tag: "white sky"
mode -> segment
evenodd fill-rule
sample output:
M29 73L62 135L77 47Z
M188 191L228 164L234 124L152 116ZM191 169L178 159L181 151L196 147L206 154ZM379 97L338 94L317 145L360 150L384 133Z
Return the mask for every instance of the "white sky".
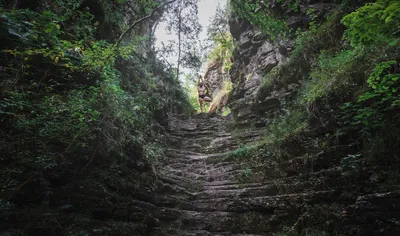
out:
M207 28L210 23L211 19L215 14L218 5L225 6L228 0L199 0L198 11L199 22L202 27L202 30L198 38L202 41L206 40L207 36ZM155 32L156 39L156 49L162 46L162 42L166 43L171 40L177 40L176 34L170 34L169 36L166 30L166 25L164 22L160 22ZM176 57L168 58L170 63L175 66L177 58Z

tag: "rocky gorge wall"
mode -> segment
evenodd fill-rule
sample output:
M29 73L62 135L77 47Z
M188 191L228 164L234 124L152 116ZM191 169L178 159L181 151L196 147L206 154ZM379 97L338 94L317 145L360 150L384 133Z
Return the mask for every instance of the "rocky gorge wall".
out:
M326 94L326 99L317 101L308 107L297 105L304 95L304 88L310 77L310 72L318 66L318 55L323 51L339 51L346 47L346 43L343 39L344 28L339 19L346 13L345 4L338 1L300 1L299 12L287 12L286 24L294 29L299 27L305 32L316 24L320 27L306 44L300 45L294 36L283 40L272 40L247 20L234 15L229 19L230 31L235 41L235 49L231 59L233 63L229 72L233 86L227 106L231 109L233 119L231 124L232 136L238 143L242 143L229 159L242 165L236 169L241 173L238 178L247 183L261 183L273 181L284 199L281 206L269 212L274 217L279 218L286 215L276 222L277 228L264 235L281 232L279 235L397 235L399 229L396 223L400 216L395 213L400 200L398 188L384 179L394 171L385 166L370 166L367 160L360 160L361 164L355 172L348 172L348 161L353 155L366 156L365 147L360 142L359 131L340 131L345 130L336 119L342 112L339 105L352 100L348 95ZM356 1L352 6L353 11L368 1ZM270 11L280 10L279 3L270 3ZM310 8L318 20L312 24ZM218 75L209 76L210 84L216 84L214 80ZM255 191L256 196L270 196L268 192L258 195ZM391 160L396 163L397 158L394 152ZM361 78L366 82L368 75L362 74ZM217 69L211 67L212 74L217 74ZM303 118L297 120L297 114ZM334 139L331 134L338 135ZM301 49L295 47L306 47Z
M265 126L265 121L260 118L269 112L278 109L283 109L288 96L294 93L301 83L304 78L300 76L291 80L289 84L280 84L284 79L280 78L276 78L276 84L272 91L269 92L268 96L263 95L257 96L264 91L259 91L265 82L269 83L271 79L264 79L267 74L275 69L288 63L290 54L294 49L294 38L282 40L271 40L247 20L239 17L232 16L229 20L230 32L236 41L237 46L233 54L233 64L230 71L231 79L234 85L229 105L237 121L244 120L245 123L253 123L259 126ZM291 12L285 21L290 28L295 29L300 28L304 30L309 27L310 17L307 13L309 9L313 9L315 15L320 19L326 18L330 14L339 6L334 1L301 1L298 13ZM271 6L272 10L275 7Z

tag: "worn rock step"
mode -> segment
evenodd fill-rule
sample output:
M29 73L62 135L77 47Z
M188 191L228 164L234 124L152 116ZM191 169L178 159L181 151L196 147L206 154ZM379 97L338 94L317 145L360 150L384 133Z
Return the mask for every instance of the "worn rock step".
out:
M227 211L232 212L255 211L269 211L277 209L289 209L298 204L306 202L313 204L328 202L334 201L339 196L338 192L334 191L319 191L317 192L312 192L293 194L286 194L271 196L254 197L220 198L207 199L195 200L193 203L197 211Z
M178 185L165 183L161 182L159 182L158 181L156 191L155 189L154 193L159 194L167 194L182 195L195 196L195 194L187 189Z
M197 167L199 168L193 168L193 166L187 165L189 166L178 168L172 168L169 166L165 168L162 170L162 174L167 175L184 176L183 177L196 179L200 178L205 179L215 179L221 176L229 175L230 174L236 172L242 173L242 172L241 168L234 166L228 166L220 167L216 168L204 165L198 164Z
M203 153L198 151L196 152L191 151L187 149L169 149L167 150L166 151L166 156L169 157L169 161L172 161L172 163L176 163L181 161L184 163L192 163L193 160L205 160L213 158L217 158L219 160L224 160L222 159L226 156L231 152L224 152L218 153L220 152L208 153Z
M197 189L202 189L202 186L200 180L197 184L195 180L186 178L185 177L173 176L159 175L159 178L162 183L177 185L189 191Z
M159 207L166 207L180 209L191 210L195 210L193 204L193 200L194 199L189 196L185 196L167 195L156 195L155 200L155 204Z
M179 170L167 170L160 173L161 175L170 176L171 178L175 178L175 179L180 177L196 181L206 181L206 180L208 177L206 173L198 173L190 172Z
M320 185L325 185L326 188L329 188L337 186L342 183L339 180L341 176L341 167L333 167L333 168L322 170L317 172L313 172L308 175L301 178L297 176L283 177L281 178L267 179L262 182L248 182L244 183L237 181L220 181L210 182L204 183L204 190L226 190L246 188L253 187L258 187L270 185L285 186L289 185L293 185L297 183L300 184L307 182L316 183L314 182L319 182Z
M253 233L268 232L275 227L275 217L273 216L273 212L240 212L242 213L218 211L206 212L200 212L167 208L163 208L156 212L156 217L161 220L160 227L167 228L176 228L188 230L205 230L211 232L223 232L228 229L232 234L245 233ZM257 228L253 226L257 224Z
M172 236L170 235L177 236L262 236L264 235L254 234L247 234L243 233L237 234L232 234L232 232L211 232L204 230L184 230L173 228L164 228L156 227L158 228L154 228L152 234L151 232L151 236Z
M255 187L259 187L265 185L262 183L243 183L239 182L223 181L217 181L213 182L204 184L204 189L207 190L229 190L238 189Z
M302 193L306 191L314 191L331 190L334 188L331 186L327 186L322 183L318 182L299 182L301 183L285 184L279 185L277 184L260 186L258 187L251 187L232 189L211 189L213 190L206 189L205 191L201 192L195 194L197 200L202 199L226 198L249 197L272 196L277 195Z
M171 172L178 171L185 171L194 173L199 174L205 174L205 173L209 167L204 163L202 162L199 162L191 164L176 163L164 165L166 166L162 169L166 172L171 171Z

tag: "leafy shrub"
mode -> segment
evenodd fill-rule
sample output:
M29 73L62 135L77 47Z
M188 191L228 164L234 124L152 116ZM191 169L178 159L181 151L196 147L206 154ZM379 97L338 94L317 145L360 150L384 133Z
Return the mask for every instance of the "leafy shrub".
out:
M306 117L306 113L302 106L297 104L294 104L285 109L284 113L279 116L273 120L271 124L269 124L267 134L263 139L263 142L268 145L271 145L277 147L286 139L290 136L293 136L305 131L308 126Z
M284 20L282 19L283 15L279 16L278 17L279 13L275 16L270 12L266 12L267 6L264 2L258 0L253 3L249 3L248 1L238 0L231 0L233 12L237 14L241 17L248 20L251 24L256 26L263 32L269 36L271 40L274 40L288 36L289 29ZM275 1L280 5L285 8L293 11L297 10L297 1Z
M214 49L210 53L208 57L209 57L210 64L211 63L215 62L220 63L224 71L229 71L232 65L231 58L235 45L231 34L227 32L225 32L218 35L216 35L213 40L216 45Z
M230 153L230 157L237 158L239 159L242 158L248 157L249 153L252 148L253 147L248 146L245 146L238 148Z
M400 150L398 133L399 131L398 124L400 105L400 94L398 90L400 75L400 64L396 61L385 61L377 64L368 79L369 88L358 96L358 101L346 103L343 107L342 121L345 126L349 126L354 130L358 130L363 141L364 146L362 154L366 160L360 160L365 165L367 164L381 167L388 166L391 168L398 165L400 155L399 150Z
M386 61L378 64L372 72L368 79L369 90L361 95L359 97L357 104L348 103L343 107L356 112L353 124L357 125L361 124L366 126L375 128L383 125L386 119L385 116L389 115L393 112L397 111L400 107L400 93L399 89L400 77L400 66L398 62L394 61Z
M290 54L293 61L295 58L303 56L305 59L312 60L312 54L318 54L319 50L324 49L331 49L337 47L340 42L340 38L342 35L342 26L339 25L341 17L340 11L337 10L328 16L326 20L319 25L315 22L316 18L315 14L312 8L308 12L312 20L310 29L306 31L302 32L297 32L295 40L295 44L294 51Z
M356 74L361 70L360 66L362 65L361 56L356 52L349 50L344 50L332 56L322 52L319 57L318 65L311 73L311 80L307 81L302 91L302 102L305 104L310 104L323 97L328 96L336 92L338 92L345 87L352 86L356 78L360 76Z
M382 96L381 99L383 101L393 100L391 106L399 105L396 95L397 95L399 91L400 68L400 64L395 61L389 61L380 63L376 66L371 74L368 79L368 83L370 87L374 91L363 94L358 101L361 102L369 100L378 96Z
M374 3L367 4L356 11L346 16L341 20L343 24L349 28L346 31L346 37L350 40L352 47L365 46L376 44L385 44L389 43L394 46L398 41L397 37L400 37L400 2L396 0L379 0Z

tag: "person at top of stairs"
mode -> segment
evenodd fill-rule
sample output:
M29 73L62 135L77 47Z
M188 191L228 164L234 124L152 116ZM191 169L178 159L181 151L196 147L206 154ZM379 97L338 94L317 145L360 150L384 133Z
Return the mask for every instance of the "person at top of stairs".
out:
M198 93L200 108L201 112L203 112L203 106L204 102L212 102L212 99L210 97L206 96L207 89L205 84L201 77L202 76L199 76L197 85Z

